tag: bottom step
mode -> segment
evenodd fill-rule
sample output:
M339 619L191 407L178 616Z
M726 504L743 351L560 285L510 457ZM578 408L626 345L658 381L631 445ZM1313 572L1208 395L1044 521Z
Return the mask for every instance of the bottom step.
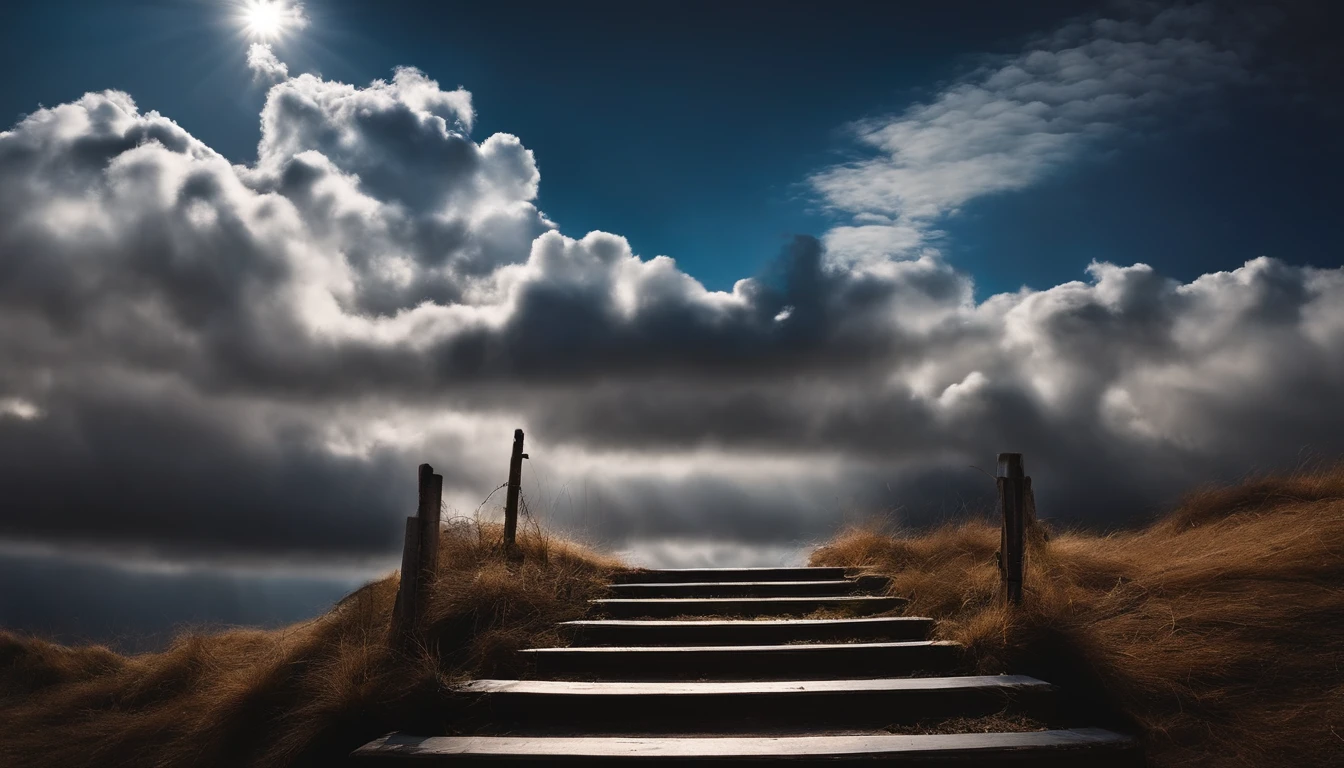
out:
M465 708L484 729L477 731L468 723L455 724L454 734L565 735L741 734L798 733L807 731L884 729L891 725L955 717L979 717L1007 711L1049 721L1053 716L1054 686L1022 675L874 679L758 681L746 682L577 682L537 680L475 680L455 689Z
M722 681L745 680L780 680L872 678L952 671L959 662L960 644L943 641L908 641L904 642L772 645L755 646L613 647L565 647L525 649L519 652L530 661L535 677L545 679L660 680L712 679Z
M1093 766L1099 768L1128 768L1141 764L1133 738L1099 728L1033 732L917 735L857 735L788 737L630 738L561 737L551 738L503 737L420 737L394 733L360 748L352 756L362 760L409 761L422 766L432 765L594 763L609 765L691 762L708 765L783 759L791 765L830 764L839 761L875 761L904 766L947 766L951 760L985 768L993 766Z

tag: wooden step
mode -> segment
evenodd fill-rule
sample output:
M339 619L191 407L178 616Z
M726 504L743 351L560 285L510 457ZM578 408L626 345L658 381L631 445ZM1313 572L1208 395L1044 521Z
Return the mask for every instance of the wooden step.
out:
M771 616L804 616L820 610L838 611L850 615L864 615L880 613L901 608L907 601L903 598L884 596L841 596L835 597L714 598L663 598L641 599L610 598L590 601L593 609L612 618L671 618L685 616L737 616L748 617Z
M762 568L703 568L681 569L640 569L616 574L612 580L616 583L673 583L742 581L749 582L776 581L838 580L846 578L846 569L837 567L766 567Z
M1141 762L1134 739L1104 729L1084 728L1016 733L989 733L910 735L889 734L769 737L422 737L394 733L360 748L352 756L361 760L413 761L415 765L599 764L603 765L693 763L700 765L733 764L742 762L787 761L790 766L830 765L837 761L879 761L908 768L965 765L986 768L1029 765L1035 768L1112 768L1140 766Z
M665 647L623 646L540 648L521 650L538 678L572 678L618 680L686 680L690 679L757 680L823 679L845 677L868 678L953 671L959 660L959 644L940 641L910 641L887 643L856 643L732 646L683 646Z
M736 582L648 583L613 584L608 587L617 598L682 598L838 596L858 594L862 591L861 585L853 580Z
M789 619L676 621L672 620L586 620L565 622L560 625L576 646L630 645L757 645L795 642L886 641L926 639L933 626L931 618L903 616L823 620Z
M453 695L467 699L471 716L494 732L546 734L756 733L823 728L872 729L930 719L984 716L1008 710L1047 721L1052 718L1053 686L1026 676L969 676L955 677L725 682L580 682L537 680L477 680L457 688ZM474 730L468 725L458 733Z

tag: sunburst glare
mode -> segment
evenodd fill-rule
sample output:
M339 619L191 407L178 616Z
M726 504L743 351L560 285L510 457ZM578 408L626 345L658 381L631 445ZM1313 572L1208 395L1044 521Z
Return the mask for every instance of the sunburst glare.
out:
M301 4L284 0L247 0L241 4L239 17L246 33L251 37L262 40L273 40L282 37L288 33L302 28L308 24Z

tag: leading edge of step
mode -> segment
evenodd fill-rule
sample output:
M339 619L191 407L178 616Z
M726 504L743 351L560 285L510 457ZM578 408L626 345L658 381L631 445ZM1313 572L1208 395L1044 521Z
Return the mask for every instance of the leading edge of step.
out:
M614 583L674 583L744 581L750 582L773 581L790 581L841 580L847 578L850 569L839 567L790 567L707 568L665 569L638 569L614 574L610 580Z
M746 588L766 586L781 589L804 586L815 587L821 586L836 587L846 586L853 587L858 583L851 579L816 579L810 580L733 581L642 582L622 582L609 584L608 588L616 591L652 588L668 589L677 588L702 588L725 587Z
M451 690L469 716L453 730L458 735L584 735L588 736L726 734L748 735L880 731L895 725L985 717L1007 712L1045 723L1057 723L1057 689L1048 683L1022 676L885 677L870 679L837 676L814 679L790 677L786 670L782 679L683 681L630 680L476 680Z
M565 654L598 656L609 654L681 654L780 653L807 652L811 653L838 652L856 653L873 650L909 648L960 648L962 644L955 641L935 640L919 640L915 641L777 644L769 645L683 646L583 646L551 647L520 649L518 653L531 654Z
M570 640L571 646L638 645L660 646L691 645L778 644L802 642L837 642L910 640L927 639L934 628L934 620L927 617L896 616L831 619L710 619L688 620L644 619L599 619L564 622L558 625Z
M923 674L952 674L962 663L959 644L950 641L913 641L870 643L863 642L709 646L582 646L525 649L518 652L528 665L530 678L548 679L568 678L618 680L684 680L688 679L743 680L772 680L874 678Z
M504 694L530 696L582 697L650 697L765 696L769 695L802 696L813 694L893 692L1003 690L1052 691L1053 685L1033 677L1020 675L999 675L969 676L909 677L863 679L748 681L733 682L717 681L580 681L485 679L474 680L455 687L454 692L473 694Z
M654 618L668 618L680 616L715 615L771 616L800 615L828 609L878 613L896 609L908 603L905 598L893 596L847 595L833 596L691 598L602 598L589 601L592 608L619 618L649 617Z
M932 623L933 618L916 616L896 616L892 617L869 617L826 619L687 619L589 619L560 622L559 627L577 629L609 627L634 628L727 627L731 628L796 627L824 626L862 629L889 624Z
M1010 733L894 734L763 737L513 737L504 736L424 737L393 732L356 750L352 756L360 759L409 758L424 766L434 759L458 761L474 758L546 762L567 761L701 761L705 762L818 759L880 759L898 764L962 758L976 761L974 765L992 765L991 760L1005 758L1020 760L1028 752L1042 756L1063 753L1069 760L1088 759L1098 752L1129 752L1137 748L1134 738L1098 727ZM1050 765L1079 764L1049 762Z
M818 597L869 594L879 594L887 588L887 579L876 579L855 580L769 581L683 582L646 582L609 584L608 589L614 596L636 598Z

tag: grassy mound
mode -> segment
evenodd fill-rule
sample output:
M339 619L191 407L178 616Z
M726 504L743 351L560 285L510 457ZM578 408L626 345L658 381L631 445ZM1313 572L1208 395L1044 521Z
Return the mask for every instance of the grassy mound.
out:
M997 605L999 527L988 522L973 522L904 537L873 529L848 531L813 554L812 565L867 567L892 576L894 593L911 597L910 613L938 618L938 636L966 643L972 663L983 673L1015 672L1035 675L1064 687L1073 699L1066 705L1098 722L1125 722L1142 734L1155 766L1337 766L1344 757L1344 466L1327 471L1255 479L1232 488L1203 490L1187 498L1174 512L1142 530L1101 535L1078 532L1033 537L1029 550L1025 606L1010 613Z
M314 621L274 631L245 630L180 636L165 652L126 657L101 647L66 647L0 632L0 765L15 768L102 766L165 768L183 766L291 766L339 764L352 749L394 728L441 728L446 714L442 691L457 678L508 674L517 648L557 640L548 636L557 622L577 618L620 564L566 542L551 540L533 530L519 537L525 560L510 567L501 553L499 528L461 524L444 533L439 556L440 574L431 589L425 645L408 654L390 652L387 634L398 581L394 576L367 585Z

